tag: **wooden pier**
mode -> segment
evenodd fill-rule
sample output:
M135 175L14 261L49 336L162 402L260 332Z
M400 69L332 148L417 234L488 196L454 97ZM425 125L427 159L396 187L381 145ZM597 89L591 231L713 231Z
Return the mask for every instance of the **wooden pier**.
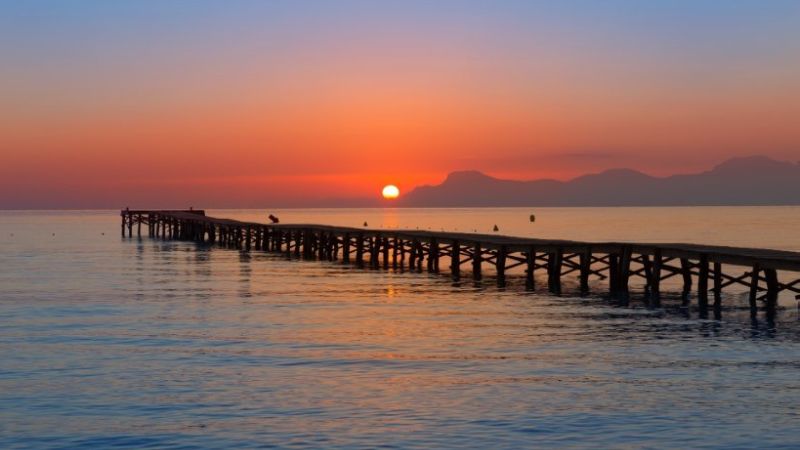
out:
M401 269L439 273L442 260L452 279L459 280L465 267L473 279L480 280L488 266L500 287L505 286L507 274L515 268L523 269L526 290L536 289L537 273L546 274L546 286L551 293L560 294L565 277L573 277L583 295L598 281L604 281L610 296L625 302L629 299L631 279L638 278L644 281L645 301L654 308L660 305L663 281L676 277L680 281L685 306L689 302L694 285L700 317L707 317L711 307L715 318L720 318L722 290L734 284L749 289L749 305L751 316L756 318L760 303L769 318L774 317L780 292L800 294L800 253L776 250L685 244L590 242L539 239L468 233L403 230L382 230L307 224L267 224L208 217L202 210L174 211L122 210L122 236L141 236L144 226L149 237L190 241L246 251L264 251L311 259L334 261L375 269ZM788 279L780 282L779 274Z

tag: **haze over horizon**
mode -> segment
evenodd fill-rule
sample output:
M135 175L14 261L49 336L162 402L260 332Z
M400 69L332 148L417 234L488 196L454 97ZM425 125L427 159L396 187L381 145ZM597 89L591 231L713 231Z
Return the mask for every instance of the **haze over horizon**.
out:
M118 207L122 204L224 205L309 204L330 198L357 199L377 197L383 184L396 184L404 194L417 186L437 184L453 171L476 169L507 180L568 179L613 168L630 168L655 176L703 172L730 158L757 155L796 163L800 150L800 1L709 1L640 2L619 0L606 2L442 1L367 2L257 1L210 2L0 2L0 175L0 209Z

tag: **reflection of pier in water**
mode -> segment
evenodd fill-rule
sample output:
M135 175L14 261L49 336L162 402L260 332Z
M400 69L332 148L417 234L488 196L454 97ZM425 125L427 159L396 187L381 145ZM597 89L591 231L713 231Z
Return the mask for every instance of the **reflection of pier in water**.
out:
M307 224L265 224L207 217L202 210L171 211L122 210L122 236L132 236L134 231L141 237L143 224L149 236L214 244L233 249L275 252L306 259L335 260L371 268L402 268L439 274L441 261L444 257L449 272L454 279L460 279L463 265L471 266L471 277L481 279L485 264L493 268L499 286L505 286L507 272L519 267L524 268L526 289L535 289L537 270L547 275L547 288L556 295L561 293L563 276L574 275L583 294L589 293L590 280L606 280L611 297L627 300L630 294L630 280L637 277L644 280L646 301L652 306L660 306L662 282L677 276L682 282L683 298L687 303L695 280L698 306L701 316L707 316L710 305L716 317L720 315L722 289L735 284L749 288L749 304L751 315L756 316L759 302L763 303L768 317L774 316L780 292L800 293L800 278L789 282L779 282L778 271L800 276L800 253L766 249L740 248L691 244L602 243L539 239L466 233L399 230L381 230ZM723 272L723 266L745 267L744 274L734 275Z

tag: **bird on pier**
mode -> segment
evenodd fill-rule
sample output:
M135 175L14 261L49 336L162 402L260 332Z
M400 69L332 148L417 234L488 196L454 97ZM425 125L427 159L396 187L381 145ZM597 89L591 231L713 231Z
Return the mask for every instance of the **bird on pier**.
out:
M498 232L499 231L499 227L495 224L493 228L494 233L495 232Z
M268 217L272 223L279 223L279 218L276 216L272 214L271 213Z
M368 225L367 221L364 221L363 225L364 227L368 227Z

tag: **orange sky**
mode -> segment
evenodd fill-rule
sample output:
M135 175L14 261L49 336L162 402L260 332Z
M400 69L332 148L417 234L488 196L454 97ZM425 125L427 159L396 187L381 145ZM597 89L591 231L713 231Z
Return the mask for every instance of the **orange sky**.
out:
M50 12L21 8L0 34L0 50L9 63L0 68L0 208L76 207L265 206L327 198L375 197L387 182L406 190L423 183L438 183L452 170L477 169L496 176L515 178L563 178L614 167L633 167L655 175L704 170L729 157L756 154L800 160L800 45L797 8L775 2L773 10L748 17L743 10L690 21L678 36L663 11L649 7L632 16L568 10L533 11L512 1L503 8L471 5L465 11L431 10L413 2L401 7L353 6L353 15L283 6L279 14L263 4L244 2L219 12L204 2L190 13L172 7L138 6L113 7L87 2L82 11Z

